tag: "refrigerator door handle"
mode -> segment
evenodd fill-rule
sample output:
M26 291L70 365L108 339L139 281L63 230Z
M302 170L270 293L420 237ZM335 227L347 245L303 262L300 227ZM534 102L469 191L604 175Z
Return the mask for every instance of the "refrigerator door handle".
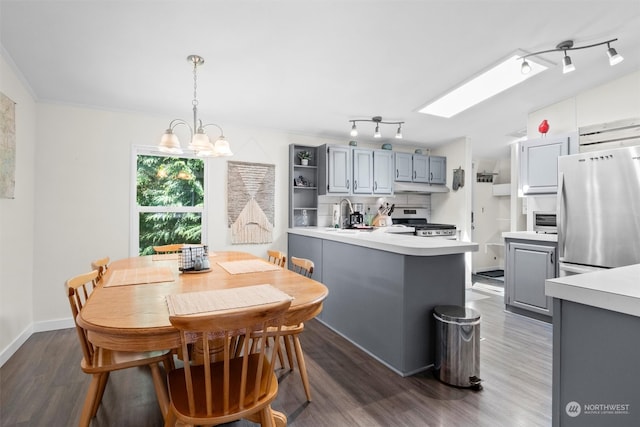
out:
M558 246L558 260L562 260L564 253L564 248L566 237L565 220L564 197L564 173L560 172L558 174L557 206L557 216Z

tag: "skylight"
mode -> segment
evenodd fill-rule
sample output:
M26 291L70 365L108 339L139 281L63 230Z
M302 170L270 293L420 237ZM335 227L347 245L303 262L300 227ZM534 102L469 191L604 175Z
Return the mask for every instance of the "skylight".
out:
M509 88L518 84L548 68L548 66L527 58L532 70L527 74L521 74L521 53L516 53L504 61L454 89L438 99L419 110L420 113L449 118Z

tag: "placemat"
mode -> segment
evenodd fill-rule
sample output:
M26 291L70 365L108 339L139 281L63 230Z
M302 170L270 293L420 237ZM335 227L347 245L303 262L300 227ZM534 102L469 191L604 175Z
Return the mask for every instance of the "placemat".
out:
M223 262L217 263L228 272L231 274L240 274L247 273L271 271L280 270L281 267L263 260L259 259L253 259L249 260L243 260Z
M232 309L273 303L288 300L294 300L291 296L268 284L264 284L245 287L227 289L204 291L167 295L166 299L170 315L184 315L201 313Z
M127 269L113 270L110 275L105 287L152 283L167 282L171 282L175 280L172 270L168 267L141 267L143 268Z

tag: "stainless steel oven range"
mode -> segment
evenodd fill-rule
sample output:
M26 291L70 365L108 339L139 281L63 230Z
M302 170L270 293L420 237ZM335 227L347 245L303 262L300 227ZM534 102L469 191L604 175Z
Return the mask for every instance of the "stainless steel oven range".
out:
M427 219L427 210L423 208L405 207L396 207L392 220L394 226L402 226L414 228L414 235L422 237L439 237L453 240L457 239L457 230L455 225L445 224L429 223Z

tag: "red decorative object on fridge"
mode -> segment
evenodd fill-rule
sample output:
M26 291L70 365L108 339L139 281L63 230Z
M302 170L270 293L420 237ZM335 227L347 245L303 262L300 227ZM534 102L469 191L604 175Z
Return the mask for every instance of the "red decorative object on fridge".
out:
M547 120L545 118L540 124L538 128L539 132L544 136L545 136L549 129L549 124Z

